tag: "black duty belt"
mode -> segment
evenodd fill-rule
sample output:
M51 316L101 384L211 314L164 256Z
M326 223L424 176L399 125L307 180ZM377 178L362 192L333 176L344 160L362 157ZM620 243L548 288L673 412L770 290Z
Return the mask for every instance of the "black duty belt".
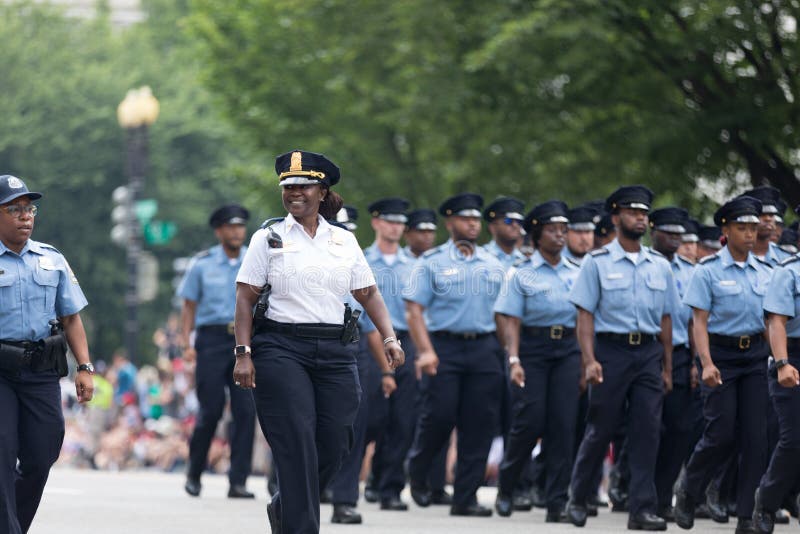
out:
M597 332L596 334L597 338L603 339L630 346L637 346L646 344L656 340L656 335L652 334L647 334L639 332L621 333Z
M525 326L522 327L522 332L527 335L534 337L545 337L554 340L558 340L571 337L575 335L575 329L562 326L563 325L556 325L554 326L545 327Z
M734 336L728 336L710 333L709 334L709 343L719 347L736 349L742 351L748 350L754 345L762 341L764 337L763 333L759 333L750 335Z
M431 332L434 337L464 340L470 340L481 339L489 336L494 334L494 332L487 332L483 333L473 332L454 332L442 330Z
M409 335L409 331L400 329L396 329L394 330L396 337L405 337Z
M197 332L203 332L223 334L234 336L234 322L229 323L223 324L205 325L197 327Z
M34 360L41 352L41 344L37 342L25 341L10 341L0 340L0 369L12 370L17 370L21 368L30 368L34 362Z
M345 328L341 325L323 323L282 323L267 319L259 330L259 332L271 332L303 338L332 339L341 339Z

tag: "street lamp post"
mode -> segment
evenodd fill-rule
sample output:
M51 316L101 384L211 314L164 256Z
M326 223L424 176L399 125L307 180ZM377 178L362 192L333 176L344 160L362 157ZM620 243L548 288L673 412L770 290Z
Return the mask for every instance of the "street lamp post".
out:
M125 200L127 220L125 221L127 229L126 244L127 280L125 296L126 315L125 326L125 346L129 360L135 362L139 361L137 348L138 332L138 293L137 289L138 263L142 248L141 233L135 211L136 205L143 189L148 159L148 127L154 123L159 114L159 104L148 86L130 90L116 110L119 125L127 131L127 159L128 193Z

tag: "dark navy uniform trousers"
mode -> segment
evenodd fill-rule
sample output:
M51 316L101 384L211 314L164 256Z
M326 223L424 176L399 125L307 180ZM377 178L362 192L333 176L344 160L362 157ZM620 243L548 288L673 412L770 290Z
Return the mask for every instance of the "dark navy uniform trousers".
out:
M572 464L579 395L580 363L580 350L574 335L553 341L547 337L522 336L520 347L521 364L525 372L525 388L512 385L512 417L503 460L500 466L498 489L504 495L511 495L524 469L529 463L531 453L537 441L544 436L547 440L546 473L545 493L548 509L555 512L561 511L566 502Z
M359 496L359 479L367 441L367 430L369 413L371 409L371 403L367 401L365 397L359 404L353 426L353 443L349 452L343 460L339 471L328 486L332 493L332 503L356 506ZM359 384L367 384L367 377L369 368L376 365L369 350L365 333L360 335L356 359L359 379Z
M440 360L436 375L423 377L423 408L418 422L419 426L409 456L409 475L412 486L427 487L426 481L434 459L449 440L453 427L457 429L458 458L456 468L453 501L456 506L467 506L476 502L476 493L484 480L487 459L495 429L499 423L502 391L504 387L503 352L494 334L483 335L475 339L460 339L431 333L431 341Z
M589 405L586 430L573 469L571 483L571 494L574 502L584 504L595 489L597 466L602 463L606 451L625 414L625 404L627 400L629 424L633 430L628 437L630 476L629 507L631 515L647 512L655 513L657 500L654 479L655 466L658 447L664 390L661 375L663 352L662 345L648 336L643 336L641 345L629 345L599 337L596 341L595 355L603 370L603 382L590 388Z
M196 424L190 442L190 454L188 476L198 479L206 467L208 452L226 403L226 387L229 392L232 416L233 421L229 430L231 455L231 465L229 473L229 481L231 485L244 485L251 470L255 425L255 407L251 392L235 386L233 382L233 368L236 361L232 351L235 344L235 337L215 327L209 328L198 327L195 345L197 352L196 377L196 392L199 404L199 411Z
M743 351L711 345L711 356L721 375L722 384L710 389L706 384L701 385L704 402L703 411L705 425L702 437L696 446L686 468L686 491L697 502L702 502L706 487L732 453L738 442L740 449L737 484L737 515L741 518L751 518L754 505L754 493L767 464L767 426L766 419L768 395L766 373L767 369L768 345L763 339L754 343L749 350Z
M318 534L320 522L319 496L322 488L326 488L338 471L353 442L353 427L361 396L361 390L356 362L357 342L344 345L337 339L319 339L294 337L273 332L257 333L252 340L252 357L256 372L254 395L259 424L272 450L278 473L278 492L272 497L272 503L281 521L283 532L294 534Z
M767 470L761 479L760 490L763 504L765 509L773 512L779 509L784 498L787 494L796 490L797 484L800 479L800 387L784 388L777 381L777 377L769 376L769 391L779 422L779 437L777 446L774 450ZM789 358L790 364L800 370L800 351L793 351Z
M687 346L675 346L673 352L673 390L665 396L662 416L661 437L656 467L655 481L658 498L659 510L672 505L673 486L685 462L691 454L702 427L702 414L698 388L691 388L691 371L694 361Z
M0 374L0 455L2 459L2 472L0 476L0 532L18 534L27 532L38 508L51 467L58 458L63 440L65 429L61 405L61 392L56 371L33 373L27 369L15 375Z

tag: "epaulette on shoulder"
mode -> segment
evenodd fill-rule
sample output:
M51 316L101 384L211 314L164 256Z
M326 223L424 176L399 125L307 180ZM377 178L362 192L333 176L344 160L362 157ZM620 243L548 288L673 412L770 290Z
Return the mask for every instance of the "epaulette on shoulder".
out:
M350 231L344 224L334 220L327 220L328 224L340 228L349 232Z
M783 260L779 263L780 266L784 266L795 262L800 261L800 256L799 256L795 254Z
M520 258L514 261L515 262L511 265L515 268L517 268L521 266L530 260L530 258L526 257L524 258Z
M597 256L606 255L604 254L609 254L610 252L607 248L603 247L600 248L595 250L590 251L589 254L594 257Z
M717 254L713 254L711 255L710 255L700 259L698 263L703 264L719 259L719 257Z
M271 218L267 219L260 225L260 229L265 229L277 223L281 222L286 219L284 218L286 217L278 217L274 218Z
M666 259L666 257L661 253L653 248L649 248L649 251L658 257L660 257Z
M436 247L435 247L427 251L422 254L422 257L428 257L433 255L443 250L443 246L441 245Z
M567 262L568 263L576 267L580 268L581 266L581 264L579 262L572 258L566 257L568 258L565 258Z
M193 259L200 259L206 257L208 257L211 253L210 249L205 249L195 254L192 258Z
M677 257L684 262L690 265L693 265L693 263L691 260L684 256L680 254L677 254Z
M63 256L59 250L55 247L49 244L45 243L39 243L42 248L50 249Z
M760 258L756 256L754 256L757 261L767 267L771 269L773 268L773 265L765 260Z

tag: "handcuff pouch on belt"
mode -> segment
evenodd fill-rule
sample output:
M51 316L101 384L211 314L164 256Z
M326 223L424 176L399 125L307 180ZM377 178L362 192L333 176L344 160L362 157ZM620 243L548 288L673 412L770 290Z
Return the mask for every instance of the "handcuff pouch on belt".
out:
M67 346L62 326L57 320L50 320L51 335L37 342L13 343L0 341L0 371L12 373L17 373L24 369L29 369L34 372L40 372L56 370L60 378L68 374L67 358L66 360Z

